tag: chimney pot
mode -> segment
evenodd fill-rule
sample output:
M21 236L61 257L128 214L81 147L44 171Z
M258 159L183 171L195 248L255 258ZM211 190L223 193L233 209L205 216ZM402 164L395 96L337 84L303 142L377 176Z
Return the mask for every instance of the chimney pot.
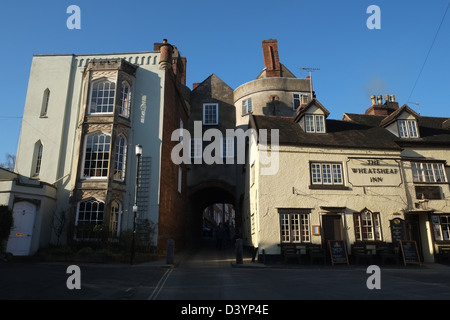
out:
M382 97L383 96L379 95L377 97L377 103L381 105L382 103Z
M372 106L373 105L377 104L376 103L376 99L375 95L371 95Z
M390 102L395 102L395 95L390 95Z
M387 93L384 98L385 98L385 102L389 102L389 96Z

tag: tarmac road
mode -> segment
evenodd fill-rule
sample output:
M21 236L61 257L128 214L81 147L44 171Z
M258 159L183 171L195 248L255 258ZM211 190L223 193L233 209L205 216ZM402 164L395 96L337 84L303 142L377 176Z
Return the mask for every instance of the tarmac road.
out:
M124 264L101 264L89 263L79 264L81 289L69 289L67 282L72 273L66 273L70 263L32 262L0 262L0 300L124 300L183 301L182 307L190 301L263 301L338 300L450 300L450 269L449 265L433 264L423 264L419 266L402 266L396 265L380 267L379 282L380 288L368 288L368 280L372 273L367 273L367 265L339 265L335 266L283 264L266 265L251 261L250 253L246 253L242 264L237 264L234 250L231 246L223 250L216 250L212 239L206 239L201 249L188 251L175 255L175 265L167 265L165 259L153 262L132 265Z

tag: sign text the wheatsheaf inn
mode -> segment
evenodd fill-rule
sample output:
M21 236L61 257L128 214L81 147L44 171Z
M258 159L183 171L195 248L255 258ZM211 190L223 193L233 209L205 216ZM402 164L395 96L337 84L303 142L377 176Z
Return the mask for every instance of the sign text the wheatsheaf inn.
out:
M347 162L348 182L354 186L399 186L402 182L400 171L400 166L398 160L392 159L380 159L358 158L350 158Z

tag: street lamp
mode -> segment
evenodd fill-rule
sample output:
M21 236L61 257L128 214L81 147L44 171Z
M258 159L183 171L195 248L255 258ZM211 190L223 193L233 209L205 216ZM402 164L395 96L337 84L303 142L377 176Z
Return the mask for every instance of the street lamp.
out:
M136 227L137 209L138 211L137 200L137 196L139 177L138 175L139 171L139 165L140 157L142 154L142 146L138 144L138 145L135 146L136 164L136 170L135 191L134 195L133 216L133 231L132 238L131 251L131 255L130 264L133 265L134 258L135 252L135 243Z

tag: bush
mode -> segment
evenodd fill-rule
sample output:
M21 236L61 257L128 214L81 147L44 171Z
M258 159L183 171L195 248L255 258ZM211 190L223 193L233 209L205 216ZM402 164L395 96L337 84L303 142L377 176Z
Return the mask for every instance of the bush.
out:
M10 210L8 206L4 205L1 205L0 208L0 253L2 253L6 251L6 243L10 234L11 229L13 226L13 215L12 210Z
M84 247L77 251L77 254L82 255L90 255L94 253L96 251L90 247Z

